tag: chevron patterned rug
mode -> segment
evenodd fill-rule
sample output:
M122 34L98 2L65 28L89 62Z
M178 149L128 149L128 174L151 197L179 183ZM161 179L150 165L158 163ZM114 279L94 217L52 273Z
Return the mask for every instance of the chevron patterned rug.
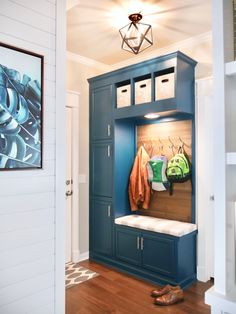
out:
M99 275L99 274L88 269L79 265L79 263L75 264L71 262L70 262L66 264L66 268L65 273L66 273L65 278L65 285L66 289L70 288L78 284L82 283Z

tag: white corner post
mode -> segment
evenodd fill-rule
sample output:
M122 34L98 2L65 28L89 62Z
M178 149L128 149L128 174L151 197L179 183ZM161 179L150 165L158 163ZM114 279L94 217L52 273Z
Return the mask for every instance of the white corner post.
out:
M233 241L230 231L232 222L229 219L229 186L227 181L228 173L226 162L226 157L228 136L227 131L229 127L230 120L227 118L227 114L229 105L228 100L229 92L227 86L227 81L225 73L226 62L233 61L233 0L213 0L212 6L213 10L213 85L214 109L213 113L215 122L214 129L215 138L214 141L214 170L214 193L215 197L214 206L214 239L215 263L214 286L206 292L205 297L206 303L211 306L211 313L218 314L226 313L231 314L236 313L236 302L235 293L232 289L230 283L235 280L235 268L232 273L230 272L231 266L235 253L229 249L229 242Z
M66 0L57 0L56 3L56 167L55 190L55 314L65 314L65 209L66 205L65 200L65 187L66 145L65 137L66 131L65 107L66 107Z

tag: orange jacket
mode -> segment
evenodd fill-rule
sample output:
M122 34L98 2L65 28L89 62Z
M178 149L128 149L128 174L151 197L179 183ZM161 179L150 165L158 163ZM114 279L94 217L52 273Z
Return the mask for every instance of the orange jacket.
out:
M150 194L151 190L148 181L147 163L150 159L145 149L144 149L142 145L139 149L135 158L134 164L131 172L128 191L129 193L129 197L131 209L131 211L135 211L142 208L144 209L148 209L150 200Z

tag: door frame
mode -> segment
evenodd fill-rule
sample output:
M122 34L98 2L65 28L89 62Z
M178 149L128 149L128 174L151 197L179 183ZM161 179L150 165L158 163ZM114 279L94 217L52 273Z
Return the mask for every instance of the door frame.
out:
M201 187L201 183L199 179L198 172L201 166L199 161L203 156L198 154L203 153L201 148L200 150L201 140L199 137L199 130L202 126L206 127L206 117L203 117L202 114L203 110L199 108L199 98L204 97L206 101L211 101L213 90L206 90L205 94L199 95L198 86L205 83L204 82L212 83L213 79L212 77L207 77L200 79L196 80L195 86L196 90L195 94L196 96L196 113L195 111L196 119L196 190L197 188L196 209L197 209L196 214L198 227L197 258L197 279L204 282L208 281L212 277L214 273L213 264L214 258L214 254L212 257L210 248L214 239L214 229L213 231L214 223L214 203L212 213L207 207L206 202L211 202L211 197L215 197L214 196L213 186L208 188L209 195L202 195L198 192Z
M55 179L55 241L54 245L55 251L55 313L60 314L65 314L65 177L65 167L66 163L65 158L65 137L66 133L65 124L66 85L66 21L66 0L62 0L56 2L56 45L55 56L56 70L55 85L56 107L55 118L56 116L56 131L55 138L56 136L55 155L56 170Z
M71 159L72 157L71 165L73 177L73 181L72 208L72 212L71 219L72 217L71 228L71 245L72 253L71 251L72 262L75 263L79 262L80 257L79 242L79 99L80 93L76 91L67 90L66 97L66 107L71 108L72 112L72 146Z

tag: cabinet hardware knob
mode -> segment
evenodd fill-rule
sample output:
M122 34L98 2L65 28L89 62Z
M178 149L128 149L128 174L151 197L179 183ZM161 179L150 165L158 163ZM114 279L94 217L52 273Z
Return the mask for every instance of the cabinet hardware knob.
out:
M210 201L214 201L214 195L211 195L210 197Z

